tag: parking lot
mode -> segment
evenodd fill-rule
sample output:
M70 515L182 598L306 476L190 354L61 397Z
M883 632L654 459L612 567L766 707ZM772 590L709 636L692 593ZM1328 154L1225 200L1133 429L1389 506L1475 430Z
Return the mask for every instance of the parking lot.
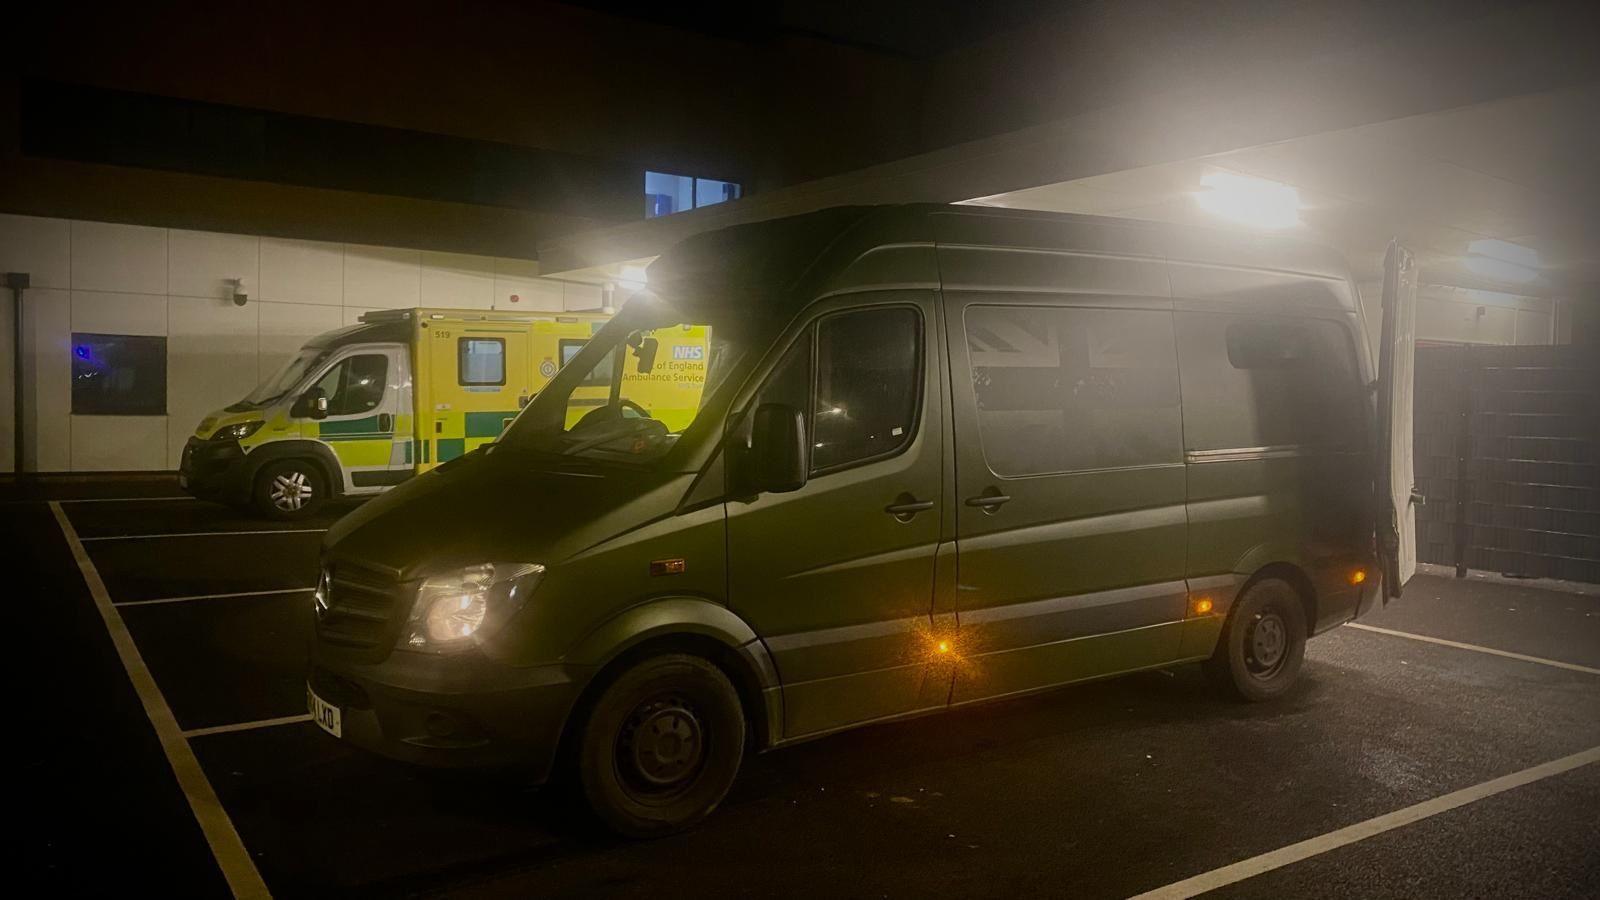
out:
M1370 618L1312 641L1302 682L1285 702L1247 707L1218 698L1195 667L1146 673L969 711L862 730L751 758L722 809L698 831L642 845L599 836L558 795L472 774L425 772L365 755L319 732L304 716L305 645L319 541L340 507L311 522L278 526L175 495L170 483L60 488L57 500L16 498L2 508L24 580L9 601L13 638L26 647L19 692L28 697L13 750L24 758L24 807L37 809L22 856L54 891L217 896L262 885L274 895L631 896L1129 896L1174 885L1173 897L1215 887L1219 896L1594 897L1600 886L1600 614L1600 589L1421 573L1398 602Z

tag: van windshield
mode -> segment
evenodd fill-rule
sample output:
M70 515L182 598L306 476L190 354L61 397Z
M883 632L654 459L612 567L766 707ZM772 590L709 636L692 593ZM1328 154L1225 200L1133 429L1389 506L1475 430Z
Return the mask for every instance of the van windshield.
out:
M744 350L736 324L715 311L679 309L644 291L632 298L618 315L605 325L535 398L502 439L508 446L548 453L630 463L647 463L665 455L698 420Z
M328 355L329 351L323 348L303 348L299 353L288 361L240 402L228 408L237 411L264 406L273 403L285 395Z

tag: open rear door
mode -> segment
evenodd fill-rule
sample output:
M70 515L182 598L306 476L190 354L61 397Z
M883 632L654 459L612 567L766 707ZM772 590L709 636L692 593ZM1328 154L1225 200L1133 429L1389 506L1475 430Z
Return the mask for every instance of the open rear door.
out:
M1415 505L1422 499L1415 489L1413 432L1413 412L1415 339L1416 269L1412 253L1396 241L1391 241L1386 254L1382 290L1382 326L1379 350L1377 396L1378 454L1377 541L1383 569L1384 601L1397 596L1416 570L1416 540Z

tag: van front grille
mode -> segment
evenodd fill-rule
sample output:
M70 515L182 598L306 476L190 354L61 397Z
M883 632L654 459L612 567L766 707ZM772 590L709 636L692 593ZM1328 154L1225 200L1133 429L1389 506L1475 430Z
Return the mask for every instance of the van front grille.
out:
M317 632L319 639L331 644L375 652L384 655L396 640L398 625L397 618L402 614L401 587L398 581L383 572L345 560L328 562L324 571L324 607L318 611Z

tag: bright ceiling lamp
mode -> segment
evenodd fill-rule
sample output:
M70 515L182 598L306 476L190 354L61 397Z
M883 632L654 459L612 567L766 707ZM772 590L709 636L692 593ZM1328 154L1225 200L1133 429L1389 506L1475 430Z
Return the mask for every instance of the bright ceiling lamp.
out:
M1239 224L1259 229L1284 229L1300 225L1300 200L1297 188L1277 182L1220 171L1202 175L1201 189L1193 194L1201 209L1220 218Z
M1485 277L1508 283L1527 283L1539 278L1539 258L1536 250L1502 240L1485 238L1473 241L1468 246L1469 255L1465 257L1464 264L1468 270Z
M646 267L637 265L628 265L622 267L619 273L618 284L625 289L633 291L641 290L646 286L647 280Z

